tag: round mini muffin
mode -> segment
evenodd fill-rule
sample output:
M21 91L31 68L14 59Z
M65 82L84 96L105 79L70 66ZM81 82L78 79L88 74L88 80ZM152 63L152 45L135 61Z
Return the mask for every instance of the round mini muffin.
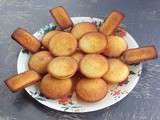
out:
M30 58L28 63L29 69L33 70L41 74L43 74L47 73L47 67L49 63L53 58L50 52L46 51L41 51L39 52L38 52L32 55Z
M49 31L51 32L46 33L42 39L42 41L41 41L43 46L47 48L48 48L48 45L51 38L58 33L62 32L61 31L55 30L53 31Z
M98 31L97 27L95 26L97 25L87 22L82 22L77 24L76 24L71 31L72 34L78 39L80 39L84 34L89 32Z
M61 80L53 77L49 74L48 74L44 76L40 84L40 92L45 96L50 99L56 99L66 96L70 94L72 89L72 83L71 79L65 79Z
M69 78L74 75L77 70L78 66L76 60L71 57L57 57L53 59L48 65L48 71L52 76L57 78L60 79L64 79Z
M99 53L104 52L102 51L106 48L107 42L105 35L99 32L90 32L88 33L87 33L84 35L82 37L79 41L79 46L82 51L86 53Z
M109 57L119 57L126 49L127 51L128 46L126 41L122 38L118 36L110 36L108 37L107 38L108 42L107 47L104 51L104 55L108 56Z
M127 79L129 75L129 70L128 65L124 64L121 60L117 59L110 59L108 60L109 62L109 68L108 72L104 74L103 78L106 82L113 83L118 83L123 81Z
M90 102L94 102L98 101L102 99L106 96L107 92L107 86L106 82L102 79L101 78L93 79L89 79L85 78L83 79L82 79L77 83L76 88L76 93L78 97L85 101Z
M85 54L80 51L77 51L70 56L75 59L77 62L78 64L80 62L84 55Z
M77 41L75 37L70 33L65 32L61 32L57 34L52 37L49 43L49 49L52 54L56 56L65 56L70 55L76 50L77 46Z
M108 62L107 58L104 57L104 56L97 54L87 54L89 55L85 55L81 61L80 64L80 70L82 74L89 78L99 78L103 76L108 70Z

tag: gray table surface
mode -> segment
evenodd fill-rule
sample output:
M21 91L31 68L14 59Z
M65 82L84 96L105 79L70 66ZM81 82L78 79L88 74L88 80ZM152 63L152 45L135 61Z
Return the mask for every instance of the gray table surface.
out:
M11 40L10 35L18 26L23 27L34 33L38 29L45 24L49 23L53 20L48 12L49 9L56 6L61 5L67 9L71 16L85 16L98 17L102 18L113 9L118 9L122 10L126 14L126 18L123 22L128 32L131 33L136 40L139 44L141 46L152 44L156 45L157 49L160 50L160 0L72 0L74 1L68 0L0 0L0 80L0 120L160 120L160 63L159 59L153 61L145 62L143 68L142 76L139 82L132 92L124 99L116 104L108 108L99 111L88 113L78 114L74 114L59 112L55 110L50 109L40 104L35 101L24 91L12 94L6 87L3 81L11 75L16 73L17 56L21 48L18 44Z

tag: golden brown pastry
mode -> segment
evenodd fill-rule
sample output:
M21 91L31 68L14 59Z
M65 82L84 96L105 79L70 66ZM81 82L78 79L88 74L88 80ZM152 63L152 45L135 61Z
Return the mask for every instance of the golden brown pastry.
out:
M40 92L45 96L50 99L56 99L66 96L70 94L72 89L72 82L70 78L61 80L53 77L49 74L48 74L44 76L40 84Z
M24 29L20 28L17 28L12 34L11 36L13 40L15 40L17 42L23 47L27 49L31 52L34 53L38 51L39 51L39 50L41 46L41 45L40 41L36 40L38 39L36 38L30 33Z
M45 51L42 51L38 52L32 55L29 60L28 65L30 69L35 71L41 74L43 74L47 73L47 67L49 63L50 63L53 58L51 54L49 53L51 52Z
M72 20L71 19L69 15L65 9L61 6L57 6L59 7L52 8L49 12L50 12L52 16L60 27L63 29L65 29L73 26Z
M93 79L89 79L85 78L83 79L81 79L77 84L76 88L76 92L77 96L81 98L83 100L89 102L94 102L98 101L102 99L106 96L107 92L107 85L105 81L100 78Z
M134 64L139 63L143 61L154 59L158 57L156 49L154 45L149 45L151 46L147 46L139 48L135 48L126 50L121 57L122 61L123 61L128 64Z
M118 36L111 36L107 37L107 39L108 43L106 49L104 51L104 55L108 56L109 57L119 57L126 49L127 51L128 46L126 41L122 38Z
M36 72L31 70L29 71L27 71L20 74L14 76L6 80L5 82L8 87L12 92L16 92L24 88L37 82L41 79L40 75Z
M79 39L86 33L91 32L98 31L96 25L88 22L82 22L77 24L76 24L71 31L72 34L78 39Z
M71 55L76 50L77 46L77 41L73 35L69 33L65 32L61 32L57 34L52 37L49 43L49 49L52 54L56 56L64 56Z
M103 76L108 70L108 62L107 58L104 57L104 56L97 54L87 54L89 55L85 55L81 61L80 64L80 70L82 74L89 78L99 78Z
M107 72L103 75L103 79L107 82L112 83L118 83L123 81L127 79L129 75L129 69L127 65L120 60L118 59L108 59L109 63L109 68L108 72Z
M84 56L84 53L80 51L77 51L70 56L75 59L77 62L78 64Z
M48 65L48 71L52 76L57 78L60 79L64 79L69 78L74 75L77 70L78 65L77 64L76 60L71 57L57 57L53 59Z
M105 48L106 48L107 42L105 35L99 32L91 32L87 33L84 35L83 36L79 41L79 46L82 51L86 53L102 53Z
M47 33L46 33L42 39L42 41L41 41L43 46L46 48L48 48L48 45L51 38L58 33L60 33L62 31L54 30L52 31L51 31Z
M112 34L114 31L120 24L124 18L125 17L123 13L121 11L117 10L113 10L109 15L109 16L106 17L103 24L100 26L99 31L103 33L107 36Z

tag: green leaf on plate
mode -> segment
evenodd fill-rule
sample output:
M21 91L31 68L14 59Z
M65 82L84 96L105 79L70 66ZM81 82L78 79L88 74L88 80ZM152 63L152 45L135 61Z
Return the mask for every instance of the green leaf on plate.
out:
M37 100L42 101L46 101L46 99L42 97L38 96L34 98Z
M69 109L69 108L68 107L63 110L65 111Z
M46 25L43 29L44 31L44 33L48 33L48 32L56 29L57 25L53 23L53 24Z
M23 48L22 53L26 54L29 54L29 50L25 49L24 50Z
M29 90L30 94L35 95L38 93L36 92L30 91Z
M80 106L73 106L70 108L80 108Z

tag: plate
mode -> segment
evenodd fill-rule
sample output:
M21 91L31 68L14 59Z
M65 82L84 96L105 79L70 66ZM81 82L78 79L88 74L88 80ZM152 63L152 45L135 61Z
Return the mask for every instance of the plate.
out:
M33 85L26 88L25 89L28 93L30 95L36 100L40 103L50 108L60 111L69 112L73 112L77 113L86 112L96 111L110 106L116 103L121 100L129 94L136 85L140 77L142 69L142 64L138 64L129 66L130 68L130 76L129 74L128 80L116 85L109 86L110 88L108 93L105 98L99 101L94 103L90 103L79 100L76 96L75 93L71 96L55 100L48 99L41 95L39 90L38 83L37 85ZM28 70L28 61L31 54L27 51L28 50L22 49L19 54L17 64L17 72L20 73L21 73ZM73 23L75 24L81 22L89 22L94 23L98 26L104 21L98 18L84 17L72 17ZM53 23L49 23L51 24L46 25L39 30L34 35L37 39L41 40L43 35L50 31L55 29L57 26L57 25ZM129 49L130 48L136 48L139 46L138 45L132 36L127 32L124 33L126 34L122 37L127 41Z

